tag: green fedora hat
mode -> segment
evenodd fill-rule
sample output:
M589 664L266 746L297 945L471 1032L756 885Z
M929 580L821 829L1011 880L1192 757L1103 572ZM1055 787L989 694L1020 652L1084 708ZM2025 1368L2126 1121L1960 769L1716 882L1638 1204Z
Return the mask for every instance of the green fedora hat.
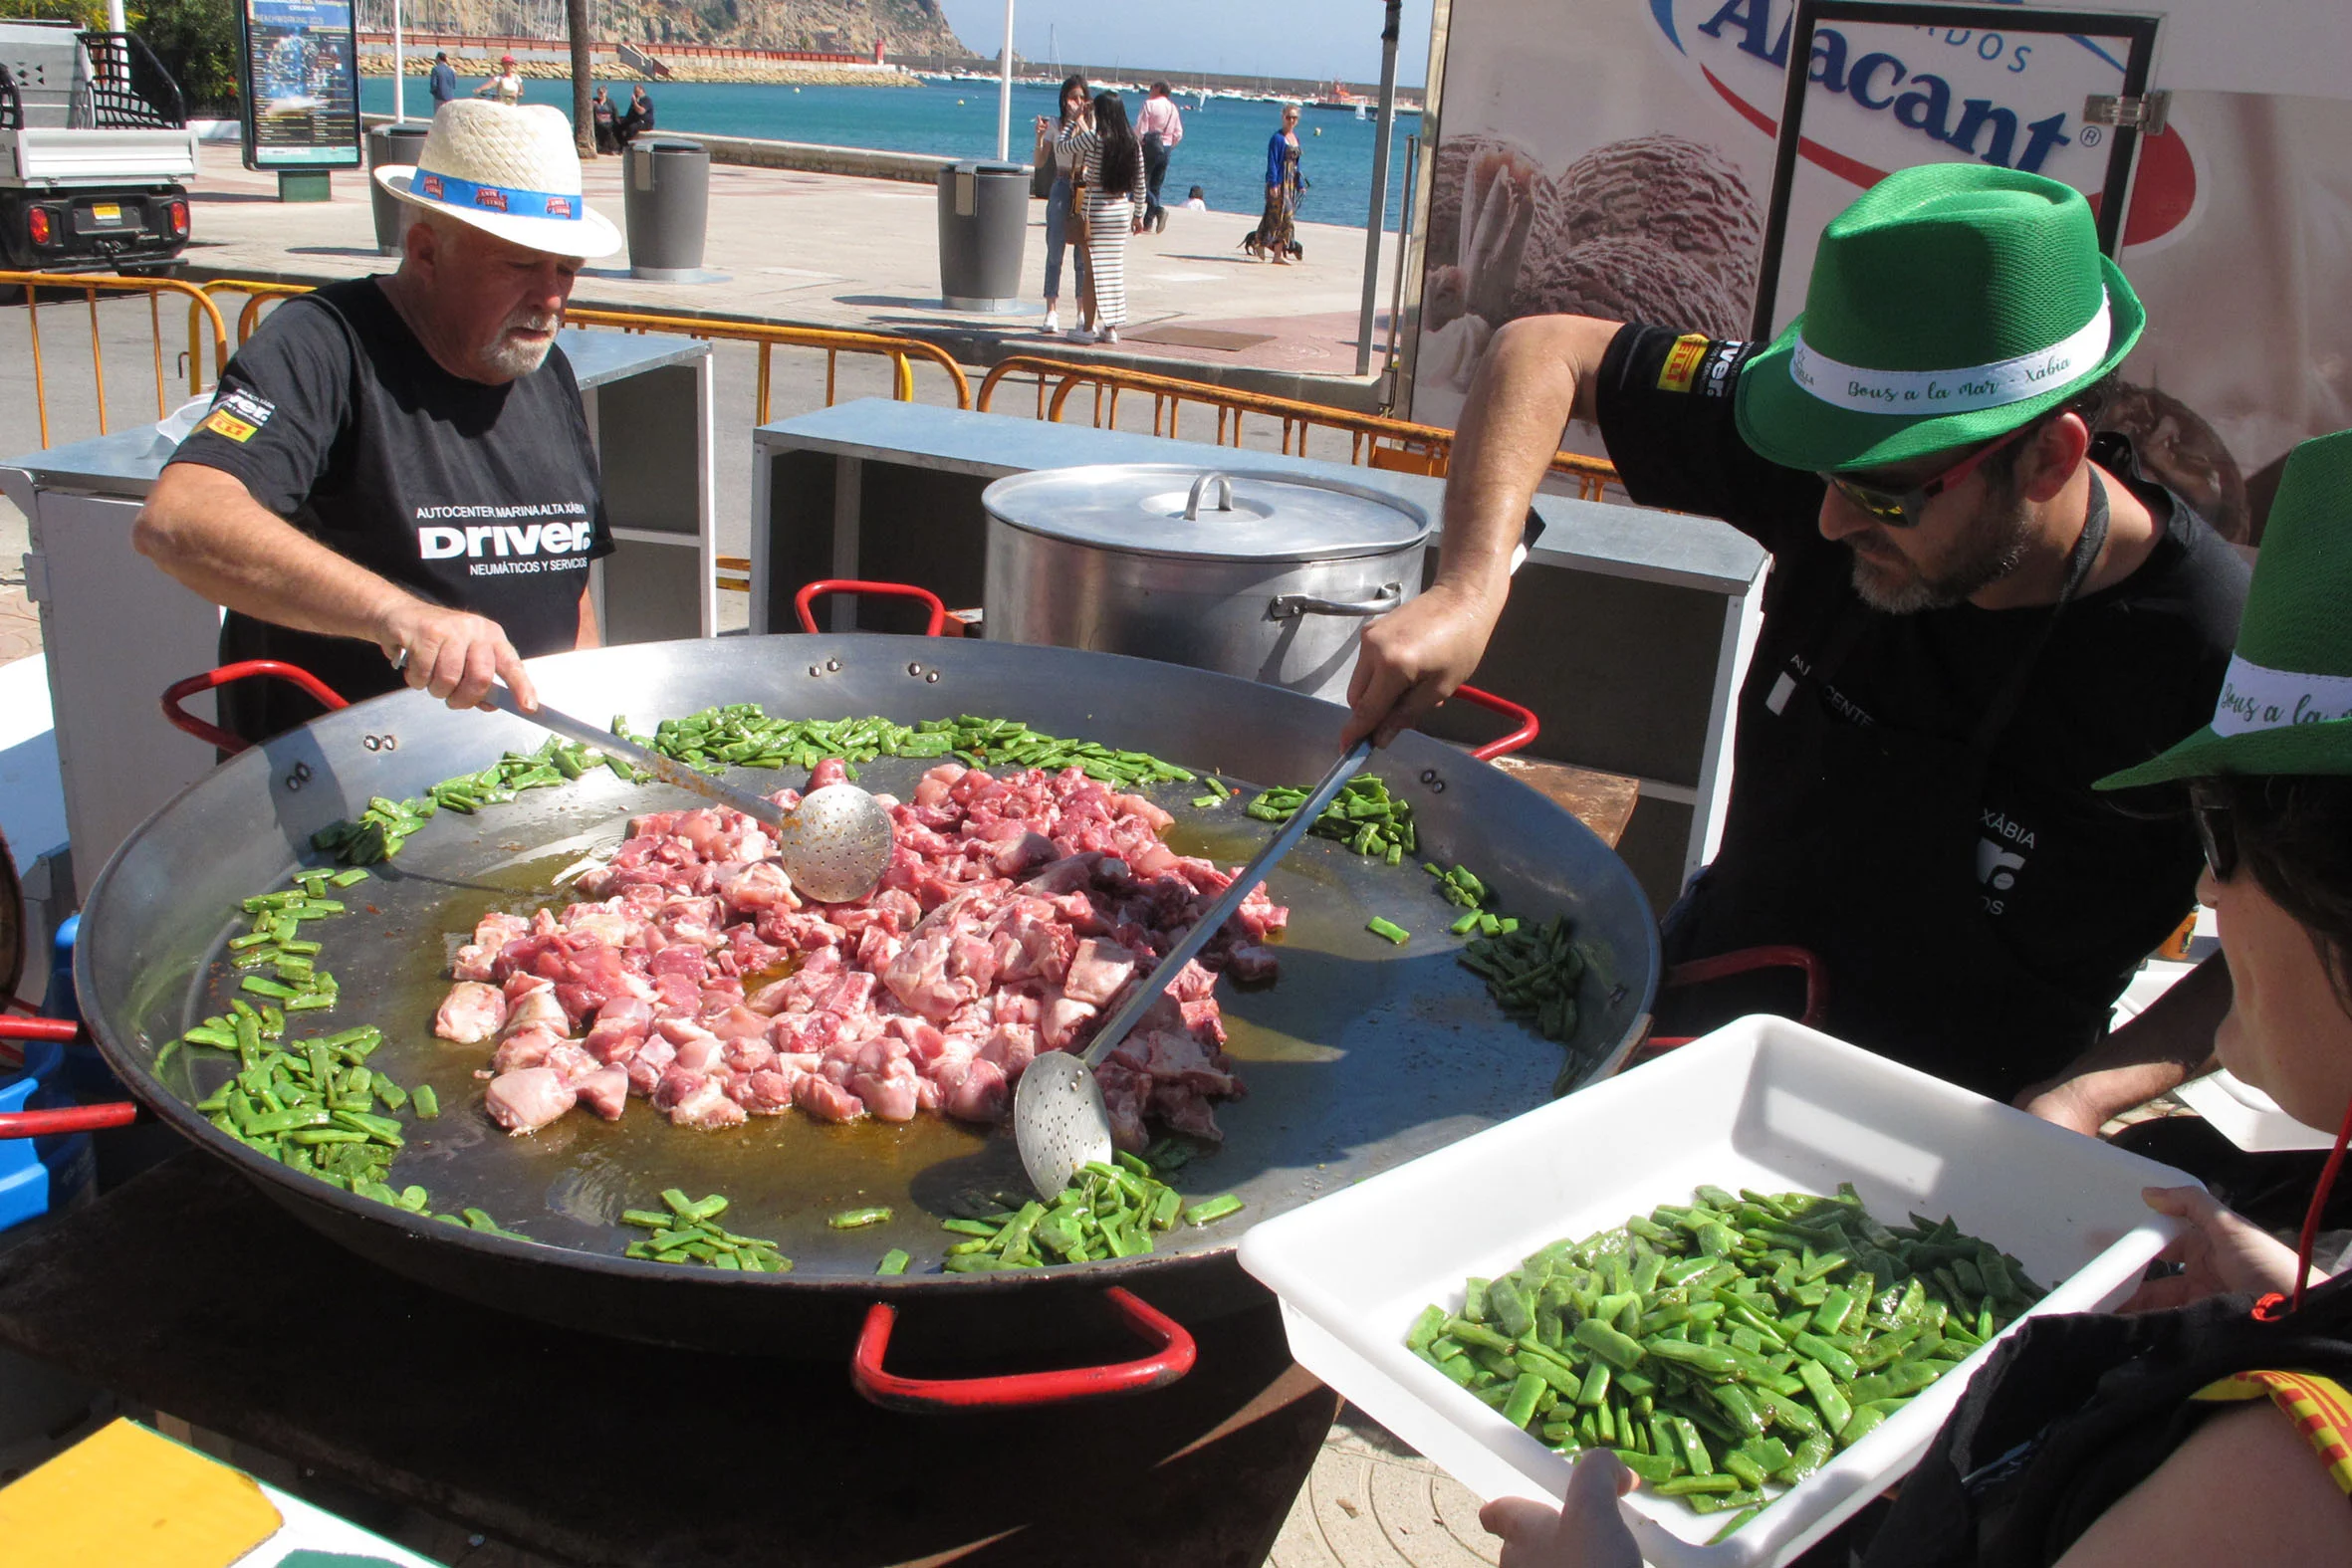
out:
M1803 314L1745 366L1737 387L1737 428L1751 447L1775 464L1818 472L1872 469L1987 440L2020 426L2114 368L2137 342L2146 313L2117 267L2098 252L2094 216L2078 191L2046 177L1975 163L1937 163L1899 170L1870 189L1827 225L1817 246Z
M2098 781L2094 788L2111 789L2221 775L2352 775L2352 430L2304 441L2288 458L2268 517L2257 566L2248 590L2236 644L2212 724L2149 762Z

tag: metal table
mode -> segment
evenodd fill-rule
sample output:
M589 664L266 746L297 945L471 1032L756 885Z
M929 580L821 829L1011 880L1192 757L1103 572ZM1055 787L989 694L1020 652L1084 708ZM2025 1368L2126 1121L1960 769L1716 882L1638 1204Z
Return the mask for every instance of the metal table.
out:
M163 724L155 703L165 685L216 663L219 609L161 572L132 549L129 526L175 446L148 423L124 431L0 462L0 488L28 518L27 594L39 605L73 857L60 880L86 883L137 823L214 765L212 748ZM580 382L619 549L591 569L606 641L630 643L715 633L714 494L710 344L672 337L567 331L558 336ZM69 884L51 899L61 911L77 902ZM56 846L28 843L20 849L35 856Z
M1475 683L1535 709L1544 733L1528 755L1638 780L1640 799L1619 847L1657 909L1668 908L1685 877L1712 851L1729 788L1733 701L1759 626L1764 550L1718 521L1540 494L1534 508L1542 523ZM793 591L815 577L854 577L920 582L957 607L981 604L986 523L979 495L993 479L1030 470L1098 463L1150 462L1277 471L1376 487L1442 516L1443 479L1034 419L867 398L770 424L755 431L751 555L751 630L791 630ZM920 630L897 603L856 605L835 599L833 629ZM1450 739L1492 739L1492 720L1442 711L1427 728Z
M1200 1568L1263 1562L1338 1409L1338 1398L1291 1363L1272 1302L1202 1327L1196 1369L1170 1388L1132 1398L1010 1415L921 1418L887 1413L853 1396L841 1366L687 1354L547 1328L422 1289L315 1236L221 1166L188 1152L136 1179L0 1257L0 1342L140 1402L346 1482L571 1564L673 1568L939 1563L1008 1568ZM923 1342L953 1336L953 1320L907 1312L891 1352L919 1368Z

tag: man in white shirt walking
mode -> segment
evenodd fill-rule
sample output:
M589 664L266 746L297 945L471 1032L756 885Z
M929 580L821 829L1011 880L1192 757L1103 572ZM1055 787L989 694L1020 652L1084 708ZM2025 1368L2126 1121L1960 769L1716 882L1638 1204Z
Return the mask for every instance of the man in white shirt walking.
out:
M1170 94L1170 85L1163 81L1152 83L1146 102L1135 124L1144 160L1147 186L1144 226L1164 233L1168 216L1159 196L1173 150L1183 137L1182 117Z

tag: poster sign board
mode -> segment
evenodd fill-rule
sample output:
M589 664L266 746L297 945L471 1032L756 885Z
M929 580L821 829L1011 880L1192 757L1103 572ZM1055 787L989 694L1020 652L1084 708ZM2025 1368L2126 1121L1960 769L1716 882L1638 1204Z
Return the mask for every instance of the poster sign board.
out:
M358 106L355 25L353 0L239 0L244 72L243 97L244 165L260 171L354 169L362 162Z
M1437 121L1408 396L1413 420L1451 427L1492 333L1517 316L1561 311L1746 337L1755 320L1796 0L1440 0ZM2352 425L2352 315L2339 307L2352 285L2352 87L2314 95L2301 63L2279 59L2266 92L2238 47L2225 59L2217 39L2309 36L2341 0L2177 0L2162 12L2150 89L2173 89L2164 133L2140 136L2119 262L2150 312L2147 332L2120 373L2130 389L2116 423L2134 434L2144 460L2224 528L2261 508L2282 456L2301 438ZM2124 93L2126 54L2113 36L1842 20L1824 24L1812 48L1776 286L1764 314L1782 326L1801 309L1816 239L1828 220L1886 172L1920 163L1969 159L2030 169L2100 193L2113 128L2084 118L2087 98ZM1572 424L1564 445L1598 453L1596 433Z

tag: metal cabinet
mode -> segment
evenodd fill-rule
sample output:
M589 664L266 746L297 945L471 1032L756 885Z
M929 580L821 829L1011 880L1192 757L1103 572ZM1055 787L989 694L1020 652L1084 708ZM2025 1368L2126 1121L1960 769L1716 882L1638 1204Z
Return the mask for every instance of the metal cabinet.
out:
M85 886L116 848L147 815L214 766L213 750L164 723L156 703L166 685L215 664L220 610L155 568L131 548L130 525L174 446L150 425L29 455L0 466L0 487L28 518L27 592L40 608L59 768L77 878ZM714 452L709 344L677 338L569 331L559 336L580 382L618 549L596 566L590 580L607 642L666 640L715 633Z
M1639 778L1642 797L1619 848L1660 910L1715 846L1729 784L1733 700L1757 629L1765 552L1733 529L1711 520L1544 495L1535 504L1540 524L1476 683L1535 709L1543 730L1529 755ZM953 607L981 604L987 527L980 492L1002 475L1077 464L1147 462L1277 470L1376 487L1442 515L1442 480L1144 435L869 398L770 424L754 432L751 631L793 630L792 594L806 581L825 577L900 580L931 587ZM833 600L828 629L921 630L920 613L897 601L854 602ZM1492 720L1444 709L1427 728L1450 739L1492 738Z

